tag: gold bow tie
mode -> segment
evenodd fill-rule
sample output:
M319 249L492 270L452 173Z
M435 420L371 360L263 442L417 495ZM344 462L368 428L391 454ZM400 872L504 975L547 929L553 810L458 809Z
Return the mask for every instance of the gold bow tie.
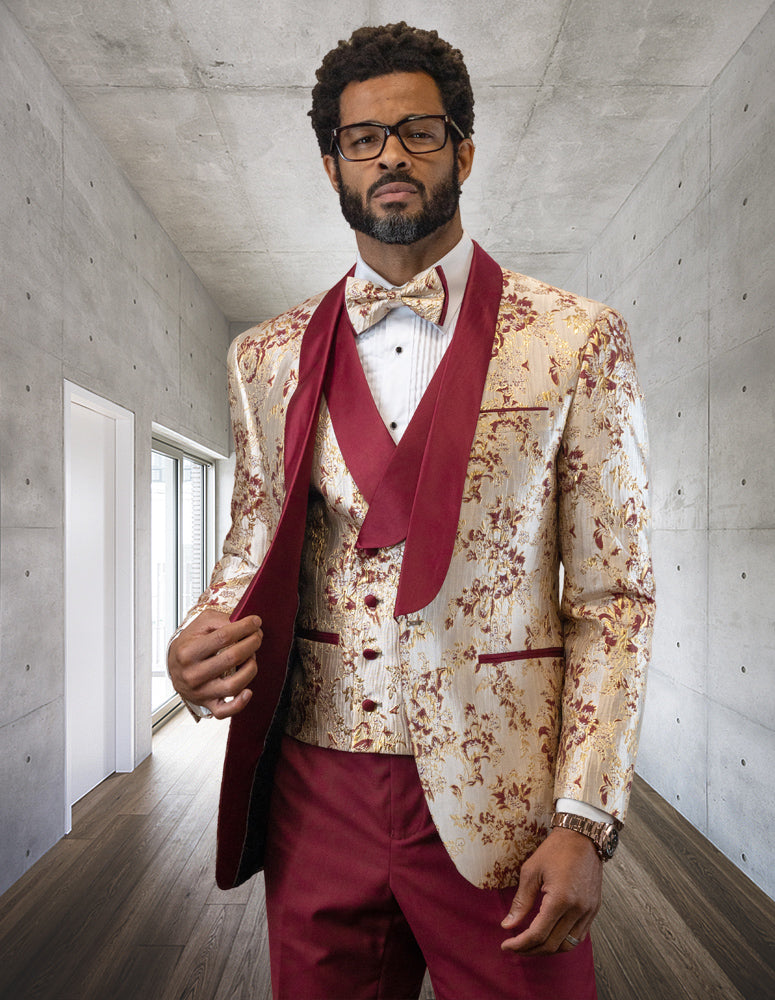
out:
M366 280L348 277L345 290L345 305L356 334L362 333L383 318L392 309L402 305L408 306L422 318L435 324L442 324L446 308L446 283L441 268L431 268L405 284L395 288L385 288Z

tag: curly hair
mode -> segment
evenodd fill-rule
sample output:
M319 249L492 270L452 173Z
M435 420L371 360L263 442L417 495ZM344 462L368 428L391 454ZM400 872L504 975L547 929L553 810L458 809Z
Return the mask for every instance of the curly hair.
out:
M403 22L377 27L368 26L355 30L349 40L342 40L325 57L316 73L317 83L312 91L312 109L308 112L323 156L331 150L331 130L340 124L339 111L340 94L350 82L359 82L396 72L426 72L437 84L445 109L467 137L473 133L474 99L469 77L461 52L439 37L437 32L413 28ZM459 141L453 133L453 143Z

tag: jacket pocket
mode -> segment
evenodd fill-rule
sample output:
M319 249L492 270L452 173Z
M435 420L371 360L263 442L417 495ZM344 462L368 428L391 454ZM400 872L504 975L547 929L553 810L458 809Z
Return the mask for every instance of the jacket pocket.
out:
M334 633L297 627L295 631L296 637L315 642L338 646L340 641L338 634Z
M495 663L549 657L563 657L565 653L564 647L550 647L512 651L506 651L498 653L490 653L478 654L477 663Z
M549 411L549 406L514 406L516 407L484 408L480 409L480 414L490 413L528 412L534 412Z

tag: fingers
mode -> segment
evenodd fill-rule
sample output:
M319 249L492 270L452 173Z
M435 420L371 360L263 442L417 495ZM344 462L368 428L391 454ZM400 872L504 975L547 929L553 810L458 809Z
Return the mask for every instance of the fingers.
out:
M561 952L567 952L573 950L586 939L589 929L583 930L580 926L576 926L564 937L558 950Z
M590 840L572 831L554 831L525 863L520 874L520 884L509 913L502 923L503 928L517 933L502 943L501 949L527 955L549 954L573 949L574 943L566 939L568 935L580 941L587 936L600 905L601 896L602 864ZM540 889L540 908L535 909L536 890Z
M553 907L547 906L545 897L541 907L535 918L522 933L502 943L502 950L517 952L521 955L541 955L573 950L576 945L567 939L569 935L579 942L586 938L592 923L592 917L576 907L559 912Z
M244 708L251 696L240 697L257 672L256 652L260 647L263 636L260 617L251 616L232 623L223 613L207 611L197 618L171 643L168 655L168 669L175 688L188 702L206 707L218 718L225 718Z
M519 888L515 895L509 912L500 925L507 930L514 930L528 915L534 904L540 888L540 878L534 864L529 861L524 864L520 873Z
M197 704L203 704L210 701L222 701L234 699L250 684L257 674L257 662L255 656L250 656L248 660L225 676L208 677L199 684L192 686L192 694Z
M252 691L246 688L231 700L217 699L207 702L205 706L209 709L215 719L225 719L237 714L245 708L252 696Z
M206 687L212 680L233 675L253 658L261 643L264 634L260 628L240 638L239 633L235 634L229 629L223 628L200 640L193 641L190 646L182 647L179 653L179 659L186 673L186 682L193 688L198 689ZM223 689L218 691L222 696L236 694L236 691Z

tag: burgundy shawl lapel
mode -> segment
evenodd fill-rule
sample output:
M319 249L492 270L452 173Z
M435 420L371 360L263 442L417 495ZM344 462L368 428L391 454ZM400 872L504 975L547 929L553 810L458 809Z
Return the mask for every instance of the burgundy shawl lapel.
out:
M503 274L499 265L474 242L474 255L461 310L452 343L448 349L412 506L394 615L404 615L424 608L437 596L445 579L454 547L472 444L476 430L487 373L491 359L503 287Z
M283 722L281 711L276 713L283 691L292 647L294 623L298 607L298 580L314 444L323 383L345 279L326 294L311 318L303 337L300 353L298 382L287 409L284 443L285 498L274 537L259 569L231 617L234 621L253 613L263 617L263 641L258 654L259 672L250 686L254 693L246 708L231 719L224 769L219 812L216 881L221 888L229 888L241 883L262 867L271 780Z

